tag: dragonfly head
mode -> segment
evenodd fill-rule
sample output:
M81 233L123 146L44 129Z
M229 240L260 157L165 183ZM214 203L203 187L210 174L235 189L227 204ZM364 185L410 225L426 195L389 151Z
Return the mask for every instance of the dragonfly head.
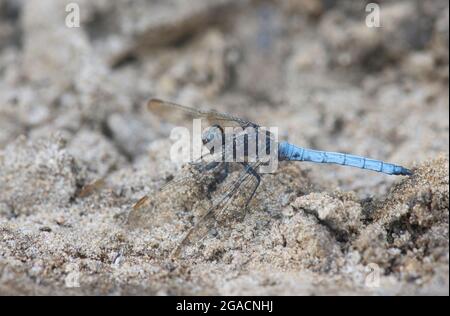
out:
M203 134L202 137L202 141L203 143L211 153L215 153L214 152L222 149L224 138L225 140L224 130L218 125L214 125L212 126L207 128Z

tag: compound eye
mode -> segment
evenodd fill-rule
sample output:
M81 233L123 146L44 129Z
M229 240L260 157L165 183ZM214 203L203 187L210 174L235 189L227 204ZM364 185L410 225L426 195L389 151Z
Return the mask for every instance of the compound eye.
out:
M214 144L212 143L216 140L216 136L222 135L221 134L222 130L221 129L219 126L213 126L207 130L202 138L203 144Z
M208 142L212 142L213 141L215 137L215 133L213 131L209 131L207 135L207 140Z
M209 131L207 132L203 135L202 140L203 144L205 145L211 142L212 140L213 142L214 137L213 133L212 133Z
M215 138L215 134L211 131L209 131L202 137L202 141L204 145L211 144L212 144Z

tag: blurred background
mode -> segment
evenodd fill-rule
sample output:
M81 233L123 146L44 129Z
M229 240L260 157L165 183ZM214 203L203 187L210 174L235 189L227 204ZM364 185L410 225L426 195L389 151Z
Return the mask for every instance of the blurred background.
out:
M147 153L149 144L166 136L168 131L157 118L146 112L143 105L148 98L157 97L196 107L207 107L243 116L265 126L278 126L281 137L302 146L325 150L348 152L411 166L441 153L448 154L448 80L449 10L447 1L378 1L380 27L369 27L367 1L301 0L246 1L236 0L191 1L173 0L82 0L74 1L44 0L38 1L0 0L0 150L21 135L32 141L58 134L63 138L70 153L88 167L92 179L106 176L111 171L133 163ZM324 186L353 189L365 194L381 193L391 178L337 167L306 165Z
M449 4L447 0L408 1L348 1L326 0L72 0L0 0L0 294L11 294L259 294L448 294L449 25ZM170 125L145 109L145 102L153 96L194 107L210 108L241 116L268 127L278 126L281 138L304 147L362 155L411 167L420 166L413 178L395 177L349 168L301 163L283 164L283 172L266 176L244 220L236 220L230 214L228 225L218 228L184 260L170 261L168 255L201 214L201 205L211 197L192 193L169 195L169 201L178 206L155 213L151 207L146 213L156 228L130 229L124 224L133 204L174 177L175 165L169 160ZM363 282L378 266L382 284L374 289Z

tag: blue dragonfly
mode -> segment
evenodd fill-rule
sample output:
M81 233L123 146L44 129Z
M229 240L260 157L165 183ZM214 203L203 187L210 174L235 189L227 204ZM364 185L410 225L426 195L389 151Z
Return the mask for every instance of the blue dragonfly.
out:
M199 118L208 120L210 125L202 135L202 142L206 149L207 154L189 164L190 169L187 174L178 174L155 194L153 200L147 195L137 202L129 216L129 222L144 222L142 214L148 214L148 221L155 221L156 212L148 212L149 209L156 208L161 204L164 196L173 202L173 195L185 188L200 184L209 201L198 220L186 233L172 253L175 257L179 255L183 247L204 237L209 233L220 218L236 210L245 210L254 196L261 182L263 174L258 170L268 163L258 158L258 153L253 159L249 159L249 145L253 142L260 144L261 150L278 149L275 158L279 161L297 161L341 165L383 173L389 175L396 175L409 176L413 174L410 170L402 166L360 156L341 153L314 150L297 146L285 141L277 142L269 132L257 124L235 116L211 110L201 110L157 99L151 99L147 105L149 110L163 119L179 123L187 119ZM238 127L235 132L224 135L227 126ZM238 166L240 170L231 174L232 165ZM232 139L224 143L223 139ZM238 150L239 146L244 149ZM239 152L242 157L235 153Z

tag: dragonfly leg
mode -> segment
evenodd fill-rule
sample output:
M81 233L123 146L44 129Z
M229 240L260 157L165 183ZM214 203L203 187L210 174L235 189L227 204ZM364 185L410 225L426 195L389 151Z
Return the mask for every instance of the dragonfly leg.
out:
M230 163L225 163L224 170L223 169L224 177L225 179L229 174L229 169L230 171L229 164Z
M245 204L245 208L246 208L254 196L260 184L261 180L261 176L257 173L255 169L253 168L248 164L244 162L242 162L241 165L243 165L247 173L251 174L256 180L256 184L251 194L247 200Z
M214 176L215 180L210 183L207 188L208 189L208 193L212 193L216 190L218 185L225 181L229 174L229 163L224 162L220 162L213 166L213 168L220 166Z

